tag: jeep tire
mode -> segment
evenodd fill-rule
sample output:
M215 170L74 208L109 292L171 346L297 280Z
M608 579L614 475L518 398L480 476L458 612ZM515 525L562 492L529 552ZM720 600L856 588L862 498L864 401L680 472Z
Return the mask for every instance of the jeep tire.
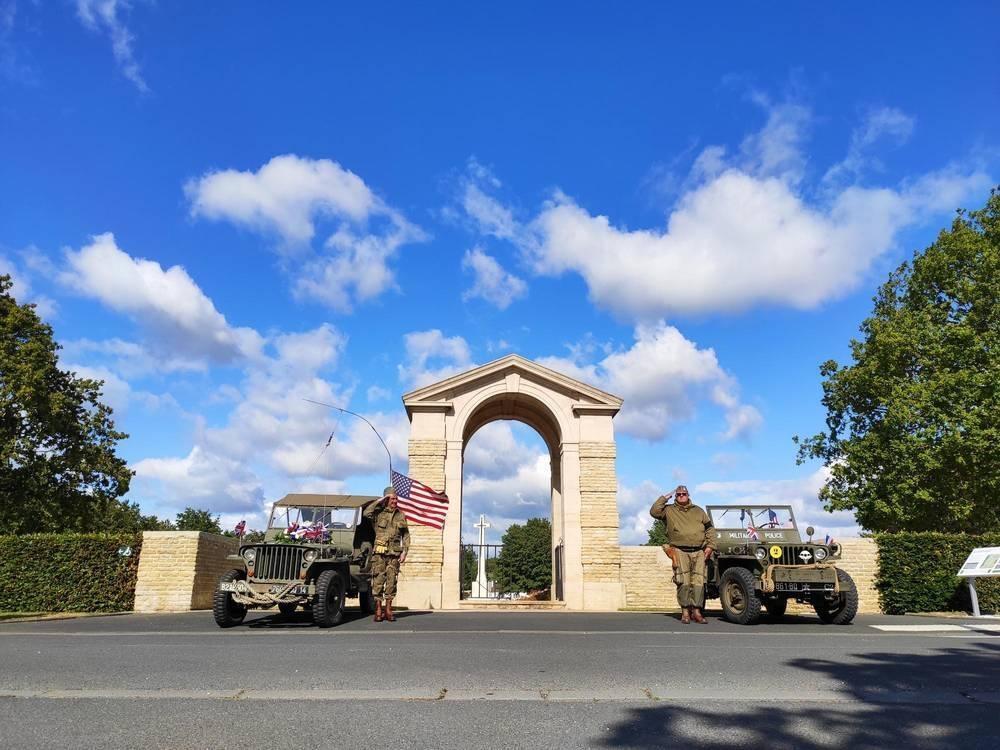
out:
M231 592L221 591L217 585L213 598L213 616L217 626L225 628L241 624L247 614L247 607L234 601ZM227 583L239 580L244 580L246 576L245 571L238 569L232 569L219 578L219 583Z
M771 597L764 600L764 605L770 618L776 620L782 618L786 613L788 602L788 598L781 596Z
M368 590L359 592L359 603L361 611L364 615L370 615L374 614L376 608L375 598L370 589Z
M720 598L725 619L733 623L743 625L753 625L760 619L763 603L755 588L755 577L749 570L739 567L731 567L723 573L720 582Z
M838 601L832 603L822 596L813 597L813 605L821 621L826 624L846 625L852 622L857 613L859 602L858 593L852 578L843 570L837 569L837 574L840 591Z
M343 576L338 570L327 570L322 572L317 579L315 596L313 606L313 620L319 627L324 628L335 626L343 620L346 591L346 584Z

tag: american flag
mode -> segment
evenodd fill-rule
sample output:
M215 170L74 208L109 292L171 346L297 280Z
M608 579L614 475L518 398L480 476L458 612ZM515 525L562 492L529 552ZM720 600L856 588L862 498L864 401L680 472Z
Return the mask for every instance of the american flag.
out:
M397 506L409 521L439 529L443 528L448 506L448 496L442 492L438 492L419 482L393 470L391 474L391 482L398 496Z
M246 526L246 520L241 520L235 527L234 531L237 537L242 537L244 534Z

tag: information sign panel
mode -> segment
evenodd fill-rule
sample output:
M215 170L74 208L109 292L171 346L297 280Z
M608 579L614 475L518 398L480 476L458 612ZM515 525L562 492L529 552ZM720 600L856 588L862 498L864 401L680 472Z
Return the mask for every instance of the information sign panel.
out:
M1000 576L1000 547L990 547L988 548L977 548L973 550L959 571L957 575L961 577L977 577Z

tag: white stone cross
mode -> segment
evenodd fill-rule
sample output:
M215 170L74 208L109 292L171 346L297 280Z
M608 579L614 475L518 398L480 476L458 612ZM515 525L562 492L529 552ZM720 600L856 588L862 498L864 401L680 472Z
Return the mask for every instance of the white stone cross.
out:
M492 526L486 519L485 515L481 515L478 523L474 524L474 528L479 529L478 565L476 578L473 584L471 597L482 598L489 596L489 586L486 575L486 558L485 554L486 536L486 529Z

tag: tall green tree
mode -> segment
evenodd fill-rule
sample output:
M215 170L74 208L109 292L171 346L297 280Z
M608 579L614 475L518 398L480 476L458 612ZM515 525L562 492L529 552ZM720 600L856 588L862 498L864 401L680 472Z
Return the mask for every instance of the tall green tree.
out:
M175 525L177 530L182 531L203 531L218 534L223 533L219 524L220 516L214 516L207 510L196 509L189 506L181 512L177 514Z
M651 527L648 531L648 539L646 543L647 546L664 546L667 542L665 522L661 519L655 519Z
M549 588L552 583L551 548L552 541L551 524L548 519L533 518L527 520L524 525L516 524L510 526L502 537L503 546L496 559L494 583L501 593L530 592Z
M58 350L51 328L39 318L32 304L18 304L10 292L12 285L10 276L0 274L0 530L9 533L94 529L108 513L117 510L118 498L127 492L132 474L124 460L115 454L117 443L128 436L114 428L111 409L100 401L102 381L79 377L59 367Z
M936 530L959 532L1000 531L1000 193L994 191L984 209L959 213L949 230L942 231L933 244L896 269L874 297L874 310L861 326L862 338L851 341L852 363L844 367L831 360L821 366L827 430L810 438L799 439L798 461L821 458L831 475L819 495L829 510L853 510L859 524L872 531L913 531Z

